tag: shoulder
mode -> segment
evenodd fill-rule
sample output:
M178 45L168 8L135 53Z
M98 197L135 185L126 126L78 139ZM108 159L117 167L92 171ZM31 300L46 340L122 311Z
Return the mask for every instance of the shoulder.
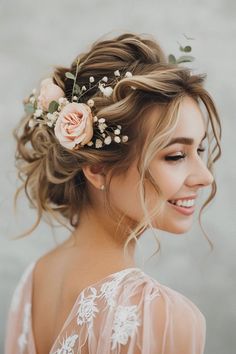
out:
M84 289L79 295L53 349L62 349L59 344L73 338L73 350L80 350L78 339L85 344L99 338L101 339L94 344L102 353L104 349L120 352L121 348L134 353L131 348L139 349L145 353L162 353L183 354L192 353L201 354L204 343L204 326L202 326L200 312L193 303L181 294L159 283L141 270L142 269L128 269L112 274L99 282Z

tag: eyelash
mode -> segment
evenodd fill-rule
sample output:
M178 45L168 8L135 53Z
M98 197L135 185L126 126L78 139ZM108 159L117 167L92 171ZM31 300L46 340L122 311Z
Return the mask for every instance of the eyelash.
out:
M166 155L165 160L170 161L180 161L178 160L182 159L186 157L186 154L182 154L184 155L167 156ZM200 152L200 154L205 151L205 148L200 148L199 147L198 152Z

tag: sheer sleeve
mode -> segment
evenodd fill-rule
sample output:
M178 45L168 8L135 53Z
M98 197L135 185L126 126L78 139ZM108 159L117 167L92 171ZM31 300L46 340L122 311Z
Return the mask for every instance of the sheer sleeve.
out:
M31 306L31 282L32 272L34 265L33 261L24 271L16 287L12 297L8 314L7 320L5 342L5 354L13 354L17 353L21 354L30 353L34 353L34 344L32 340L31 330L30 326Z
M160 296L152 301L149 311L153 330L152 331L152 335L149 334L149 340L154 343L154 347L157 346L153 352L167 354L200 354L204 353L206 326L205 318L199 310L191 301L181 294L169 288L159 284Z
M65 353L69 350L74 353L121 354L203 354L205 342L205 319L201 312L191 301L181 294L161 284L141 271L120 272L119 276L108 278L106 282L98 283L85 289L78 298L50 353L58 354Z

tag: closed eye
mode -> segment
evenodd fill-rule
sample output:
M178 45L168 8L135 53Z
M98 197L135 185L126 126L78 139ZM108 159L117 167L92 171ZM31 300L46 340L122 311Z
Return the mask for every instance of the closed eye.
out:
M186 154L184 153L182 154L176 155L166 156L165 159L167 161L177 161L185 158L186 156ZM205 150L205 148L200 148L197 150L199 153L200 156Z

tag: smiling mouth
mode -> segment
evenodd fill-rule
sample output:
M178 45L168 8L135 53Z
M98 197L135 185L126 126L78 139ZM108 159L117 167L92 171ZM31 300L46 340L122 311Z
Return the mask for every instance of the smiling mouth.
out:
M168 202L174 210L186 216L192 215L193 214L195 209L194 205L192 206L179 206L170 201L168 201Z
M183 208L189 209L193 207L194 206L187 206L181 205L177 205L177 202L176 201L172 201L168 200L168 204L169 203L176 206Z

